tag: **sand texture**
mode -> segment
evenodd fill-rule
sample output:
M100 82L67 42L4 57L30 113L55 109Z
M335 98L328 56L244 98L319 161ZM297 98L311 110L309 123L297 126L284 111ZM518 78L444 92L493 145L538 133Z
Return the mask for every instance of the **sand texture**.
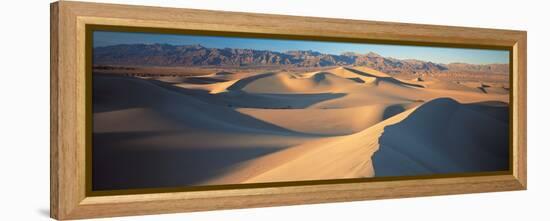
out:
M314 71L273 70L263 71L232 72L218 71L195 76L161 76L139 77L105 73L93 74L93 188L99 190L229 184L372 177L426 175L508 170L509 92L506 82L452 80L429 77L398 77L365 67L348 66Z

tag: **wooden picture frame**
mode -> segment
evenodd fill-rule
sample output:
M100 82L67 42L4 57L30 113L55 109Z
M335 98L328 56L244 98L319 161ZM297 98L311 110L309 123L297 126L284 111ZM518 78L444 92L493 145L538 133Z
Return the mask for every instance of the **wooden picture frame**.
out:
M253 207L410 197L501 191L522 190L527 188L526 138L527 35L525 31L505 30L382 22L229 12L74 2L62 1L51 4L51 134L50 153L51 189L50 198L51 218L70 219L150 214ZM229 33L254 34L308 38L322 37L329 39L365 39L376 42L397 42L401 44L454 46L467 45L483 48L497 47L511 49L511 117L511 170L504 174L487 174L480 176L441 177L399 180L375 180L371 182L359 182L269 186L250 188L236 188L192 191L94 196L87 192L87 172L86 161L89 154L85 148L89 139L87 132L87 113L89 105L86 96L90 81L86 76L86 28L90 25L141 27L181 30L220 31Z

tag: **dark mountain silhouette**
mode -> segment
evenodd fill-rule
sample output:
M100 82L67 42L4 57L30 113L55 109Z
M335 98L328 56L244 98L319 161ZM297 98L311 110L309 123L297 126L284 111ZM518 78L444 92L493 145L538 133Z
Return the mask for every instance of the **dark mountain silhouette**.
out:
M280 52L264 50L224 48L207 48L200 45L141 44L122 44L109 46L97 47L93 49L93 65L134 66L258 66L275 66L312 67L339 66L353 65L360 66L367 66L390 74L401 73L426 73L449 72L474 72L495 73L508 74L508 64L489 64L485 65L458 63L443 64L411 59L398 59L387 57L371 52L364 54L349 52L339 55L325 54L314 51L294 51Z

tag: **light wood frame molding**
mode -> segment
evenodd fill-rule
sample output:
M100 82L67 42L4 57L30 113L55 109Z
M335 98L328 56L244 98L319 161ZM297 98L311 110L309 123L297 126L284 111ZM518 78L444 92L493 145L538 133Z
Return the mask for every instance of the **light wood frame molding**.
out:
M424 196L499 191L523 190L527 188L526 138L527 34L523 31L457 27L306 17L215 11L60 1L51 4L51 153L50 157L51 189L51 217L58 219L71 219L164 213L314 203ZM106 196L86 196L85 105L86 82L85 73L85 29L87 24L217 31L270 34L276 35L319 36L337 38L364 39L387 41L410 42L416 44L447 44L507 47L511 49L512 99L512 169L510 174L496 175L366 182L354 183L254 188Z

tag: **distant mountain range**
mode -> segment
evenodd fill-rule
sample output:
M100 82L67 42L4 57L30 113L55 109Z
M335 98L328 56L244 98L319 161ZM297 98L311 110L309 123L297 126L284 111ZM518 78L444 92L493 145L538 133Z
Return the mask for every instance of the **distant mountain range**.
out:
M222 49L214 48L207 48L200 45L141 44L123 44L93 48L93 65L140 66L281 66L304 67L347 66L347 65L366 66L391 74L400 73L426 73L449 72L477 72L503 74L508 74L508 64L487 64L483 65L460 63L443 64L411 59L398 59L382 56L372 52L361 54L349 52L339 55L325 54L314 51L295 51L279 52L264 50L240 49L226 48Z

